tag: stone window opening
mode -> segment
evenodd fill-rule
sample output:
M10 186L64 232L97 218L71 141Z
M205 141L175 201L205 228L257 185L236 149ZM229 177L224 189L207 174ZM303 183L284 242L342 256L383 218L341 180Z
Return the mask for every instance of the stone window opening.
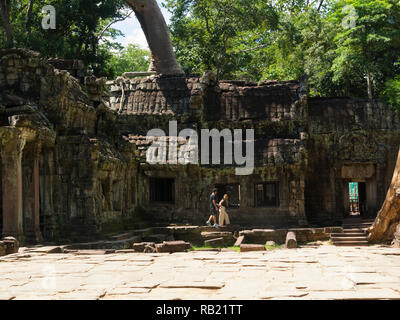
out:
M219 184L215 185L215 187L218 191L217 198L219 203L221 201L224 195L224 194L228 194L229 198L229 208L232 209L239 209L240 207L241 198L240 191L240 184L236 183L234 184Z
M150 178L149 184L150 186L150 203L164 203L175 204L175 183L174 179L170 178Z
M255 185L255 206L258 207L279 207L280 204L279 199L279 182L266 182L264 183L259 183Z

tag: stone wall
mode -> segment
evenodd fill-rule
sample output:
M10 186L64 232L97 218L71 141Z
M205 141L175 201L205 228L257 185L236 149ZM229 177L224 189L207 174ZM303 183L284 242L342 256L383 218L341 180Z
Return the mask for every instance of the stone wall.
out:
M31 242L37 242L43 238L47 240L66 239L90 239L96 237L104 227L123 224L136 219L134 212L137 205L132 190L135 189L137 166L135 159L135 147L122 140L116 122L118 117L101 102L104 81L87 78L84 91L78 79L65 70L56 69L53 65L59 66L55 61L48 62L36 53L20 49L0 50L0 107L3 124L0 128L2 171L2 203L13 203L2 208L3 226L2 231L4 236L13 235ZM78 68L71 68L77 72Z
M400 143L400 123L398 113L390 109L379 101L357 100L346 98L308 99L308 129L309 136L307 149L309 154L306 184L307 213L309 220L318 222L333 221L340 222L348 212L349 201L348 196L348 182L364 182L366 186L367 200L366 217L375 217L385 198L386 193L391 181Z
M281 227L285 229L308 224L339 224L348 213L348 182L365 182L367 191L367 215L373 217L383 201L393 173L400 137L399 115L377 101L358 100L342 98L308 99L302 83L267 81L256 84L243 81L215 81L211 72L199 77L183 77L149 76L135 79L132 73L109 82L86 75L79 62L42 59L37 53L20 49L0 50L0 117L1 193L0 209L2 234L33 242L62 239L88 240L112 230L130 228L138 221L204 224L209 214L209 195L214 186L240 185L240 205L229 212L233 224L271 228ZM169 123L177 120L177 129L192 128L200 135L201 129L254 129L255 167L252 175L236 176L234 165L208 164L177 164L151 165L145 161L150 143L145 139L149 130L159 128L169 135ZM150 185L153 178L173 179L174 202L155 202L150 199ZM276 205L256 206L257 184L276 183L278 194ZM181 139L177 145L185 145L185 139ZM169 139L176 139L176 132Z
M141 200L147 209L147 216L153 221L183 222L203 224L208 217L208 201L210 193L215 185L240 184L241 199L239 208L231 210L232 219L237 223L246 225L280 226L306 224L304 190L305 186L303 173L306 163L305 104L306 100L298 82L280 82L271 81L258 84L238 81L222 81L216 84L211 73L206 73L202 78L152 76L145 78L132 78L122 77L108 83L110 95L110 108L118 112L121 132L126 140L137 146L140 162ZM185 128L195 129L200 137L200 129L255 129L255 170L250 176L236 176L233 165L206 165L202 164L181 166L171 164L155 166L146 163L146 153L151 142L146 141L146 135L149 130L159 128L169 134L169 123L172 119L178 122L178 131ZM151 203L149 195L149 178L169 178L175 181L175 204ZM265 207L255 207L255 184L265 182L279 182L279 206ZM187 142L176 137L169 137L178 139L178 144Z

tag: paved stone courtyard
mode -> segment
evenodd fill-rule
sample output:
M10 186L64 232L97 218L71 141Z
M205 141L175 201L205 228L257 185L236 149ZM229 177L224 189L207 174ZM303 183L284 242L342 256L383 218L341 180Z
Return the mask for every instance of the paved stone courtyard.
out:
M323 246L244 253L234 252L196 252L165 254L150 254L126 252L107 254L102 251L80 251L72 253L49 253L50 247L21 248L18 254L8 255L0 259L0 299L82 299L86 300L99 299L194 299L206 300L231 299L400 299L400 249L381 246L359 247L337 247L323 244Z

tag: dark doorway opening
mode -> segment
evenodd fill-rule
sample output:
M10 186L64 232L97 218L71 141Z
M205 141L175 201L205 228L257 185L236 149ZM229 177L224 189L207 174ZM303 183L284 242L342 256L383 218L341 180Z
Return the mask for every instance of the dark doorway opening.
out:
M160 178L150 178L150 202L155 202L172 203L172 205L175 201L175 192L174 179Z
M239 209L240 207L240 199L241 201L240 194L240 184L219 184L215 186L218 192L217 196L218 202L222 200L224 194L228 194L229 207L233 209L235 208Z
M366 202L367 198L366 191L366 183L364 182L351 182L350 181L348 191L349 189L349 212L350 216L365 216L366 210Z

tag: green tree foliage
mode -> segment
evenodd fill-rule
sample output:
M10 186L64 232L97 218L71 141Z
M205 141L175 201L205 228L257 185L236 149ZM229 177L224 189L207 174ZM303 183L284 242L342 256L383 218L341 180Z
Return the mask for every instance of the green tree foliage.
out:
M218 0L213 1L191 0L167 0L167 6L173 15L170 27L178 59L187 72L202 72L208 69L216 71L220 78L247 79L256 81L270 79L287 80L307 78L310 96L323 96L388 97L399 74L400 39L400 5L398 0L319 0L291 1L287 0L265 1L240 1ZM350 26L348 19L351 12L355 12L355 24Z
M336 3L332 17L331 17L338 29L335 40L337 46L335 56L332 67L334 73L333 81L345 84L345 88L349 95L374 97L377 93L382 91L385 83L385 80L393 76L396 71L395 64L399 56L400 46L400 3L396 0L375 1L369 0L344 0ZM347 15L351 15L353 9L355 16L353 26L346 25L346 22L342 23Z
M252 46L256 47L262 44L266 35L264 31L272 29L277 26L278 17L272 5L262 0L217 0L213 1L203 0L166 0L167 7L173 14L171 21L171 30L173 43L176 48L177 57L184 70L188 73L200 72L207 69L215 71L218 78L232 76L246 69L250 56L246 54L246 50Z
M121 76L125 72L134 72L147 71L149 67L150 61L150 50L141 49L138 45L130 44L129 45L120 51L121 52L114 53L108 63L109 68L115 76Z
M400 0L194 0L162 0L172 15L170 29L178 60L187 74L213 70L219 78L243 79L256 81L273 79L280 80L307 79L310 96L342 96L382 98L399 108L400 48ZM125 6L124 0L0 0L0 47L9 46L11 31L14 45L35 50L46 56L82 59L99 75L117 76L127 71L146 71L149 61L149 52L133 45L123 49L115 40L122 32L112 28L113 22L123 19L129 11ZM45 30L41 29L42 7L48 4L53 5L57 12L57 30Z
M400 110L400 76L396 76L394 79L390 79L385 82L385 89L382 94L383 99L387 101L388 102L390 106L394 107Z
M124 8L125 2L121 0L14 0L10 2L10 20L13 33L15 47L23 47L37 51L48 57L59 57L69 59L81 59L98 74L105 74L105 62L112 57L111 49L121 49L121 46L109 40L117 37L122 32L109 27L110 22L121 19L127 14ZM46 5L53 5L56 10L56 29L43 30L41 26L43 17L42 8ZM0 47L6 47L6 38L4 28L0 28Z

